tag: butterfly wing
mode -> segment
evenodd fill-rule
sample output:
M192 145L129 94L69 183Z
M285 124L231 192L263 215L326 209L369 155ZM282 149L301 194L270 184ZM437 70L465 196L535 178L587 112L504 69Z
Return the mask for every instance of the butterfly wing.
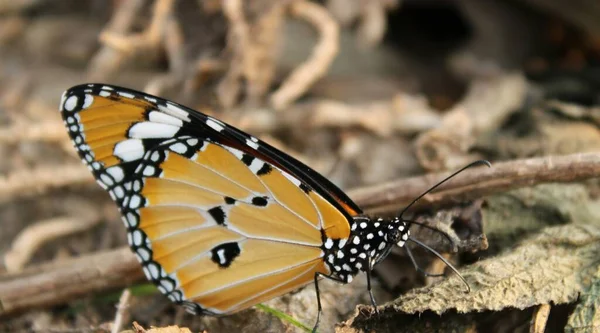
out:
M349 236L349 214L356 212L351 201L333 185L314 177L314 171L253 137L198 112L162 99L119 87L94 84L73 87L64 93L61 103L61 113L77 151L100 185L109 193L120 209L127 230L130 245L142 264L146 276L173 301L185 305L191 312L217 315L235 312L295 289L312 281L315 273L330 274L329 269L323 260L323 243L326 238L341 239Z

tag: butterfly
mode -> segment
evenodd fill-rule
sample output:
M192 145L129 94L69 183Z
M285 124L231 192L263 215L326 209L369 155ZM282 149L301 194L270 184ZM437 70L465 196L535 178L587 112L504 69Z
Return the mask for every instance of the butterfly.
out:
M321 310L318 281L324 278L349 284L358 273L366 272L371 303L376 305L371 289L371 272L374 266L388 255L394 246L403 247L409 240L430 250L458 273L446 260L426 245L410 237L409 226L418 222L402 219L404 212L427 192L418 197L395 218L368 217L344 192L313 169L270 145L219 120L171 101L126 88L105 84L82 84L69 89L62 94L60 110L66 128L76 150L99 184L111 197L120 211L130 247L138 259L147 278L173 302L184 306L189 313L218 316L231 314L297 289L310 283L315 283L318 307L315 331L318 326ZM432 187L428 192L468 167L489 162L476 161Z

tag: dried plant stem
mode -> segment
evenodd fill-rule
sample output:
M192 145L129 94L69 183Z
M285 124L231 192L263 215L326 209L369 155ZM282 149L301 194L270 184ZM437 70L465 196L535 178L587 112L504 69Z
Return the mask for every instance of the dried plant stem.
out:
M93 178L89 171L79 163L74 163L57 166L45 166L30 170L17 171L4 176L0 176L0 202L4 202L19 197L24 197L30 195L39 194L54 188L63 187L68 185L86 183L93 183Z
M66 141L68 137L65 132L65 128L62 123L55 121L48 121L46 122L33 123L27 122L20 122L12 126L0 129L0 144L14 144L26 141L35 141L58 142Z
M61 304L85 295L117 288L122 288L143 278L143 273L137 260L129 248L124 247L116 250L82 256L77 258L31 268L17 274L0 275L0 317L6 315L36 308Z
M125 289L121 295L119 302L117 306L117 310L114 321L112 326L111 333L117 333L121 331L125 317L127 317L127 310L129 306L129 301L131 294L129 289Z
M12 244L11 249L4 255L4 262L8 272L16 272L21 271L23 267L30 259L38 248L48 241L61 237L86 230L97 224L99 220L97 216L88 211L88 217L83 218L61 217L40 221L24 229L15 239Z
M144 1L129 1L122 4L110 23L100 36L100 40L105 46L96 55L91 61L91 65L88 71L90 75L90 80L97 80L102 79L119 68L126 59L133 54L141 50L158 48L164 41L167 24L171 17L174 0L158 0L154 2L152 19L149 25L142 33L136 34L128 34L136 14L143 8Z
M593 178L600 177L600 153L587 153L516 160L496 163L492 163L492 168L481 167L469 170L422 198L419 204L429 206L472 199L517 188L552 182L575 182ZM394 212L407 204L421 193L438 182L451 172L432 174L399 180L380 185L349 191L349 195L364 209L370 212L385 213Z
M339 48L339 26L327 11L326 9L315 3L302 0L290 3L290 10L293 15L308 22L316 28L320 36L319 42L315 47L312 54L308 60L295 69L283 83L280 88L271 95L270 102L273 107L278 110L284 109L292 103L305 92L311 85L325 74L338 52Z

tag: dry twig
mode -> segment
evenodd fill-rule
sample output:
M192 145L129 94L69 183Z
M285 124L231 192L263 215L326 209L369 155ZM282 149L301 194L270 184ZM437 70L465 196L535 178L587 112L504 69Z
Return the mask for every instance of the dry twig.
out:
M339 26L323 6L303 0L295 1L290 4L290 10L293 15L308 22L316 28L320 36L320 40L315 47L311 56L308 60L295 69L283 83L279 89L270 96L270 104L277 110L282 110L288 106L304 93L311 85L325 74L338 52L339 46Z
M244 14L243 3L239 0L228 0L223 2L223 9L230 26L228 34L228 46L232 54L228 71L216 90L217 94L222 105L226 108L230 108L235 105L241 92L241 81L245 78L246 105L257 105L270 88L274 76L276 63L275 59L278 40L281 33L281 27L283 22L285 2L274 2L266 12L262 13L252 22L248 22Z
M95 80L101 81L107 76L119 69L127 58L127 56L119 50L106 43L94 56L90 61L88 69L88 74L93 82ZM125 34L129 32L133 26L135 17L138 15L146 2L145 0L133 0L119 3L117 10L104 30L105 33L118 34Z
M421 199L417 206L429 206L477 198L521 187L551 182L575 182L593 178L600 177L600 153L588 153L560 156L553 156L493 163L491 168L483 167L469 170ZM363 208L371 212L393 212L406 205L421 193L444 178L449 173L439 173L403 179L376 186L349 191L349 195Z
M125 289L122 293L120 297L119 302L117 306L117 310L114 321L112 325L111 333L116 333L120 332L123 325L123 322L127 316L127 310L129 306L129 301L131 294L129 289Z
M230 25L227 38L229 47L233 55L227 73L218 86L216 90L217 95L221 104L225 108L230 108L236 103L240 93L240 79L243 75L244 67L243 63L244 59L244 51L247 50L249 29L248 24L245 19L241 0L227 0L223 2L223 12Z
M166 26L172 13L174 0L158 0L154 2L152 19L146 30L139 34L126 35L133 25L133 19L141 9L145 1L129 1L121 4L118 11L113 17L107 28L101 33L100 40L105 46L96 55L91 61L91 65L88 71L92 80L101 80L118 69L127 58L141 50L155 49L159 48L164 40L164 36L167 29Z
M117 288L122 288L143 278L143 273L138 261L129 248L124 247L119 249L88 255L84 255L78 258L33 267L16 274L0 275L0 317L22 311L64 303L82 296Z
M94 179L89 171L79 163L73 163L56 166L45 166L30 170L25 170L17 171L5 176L0 177L0 202L3 202L20 197L25 197L31 195L38 195L52 189L76 184L93 183Z
M100 220L99 216L91 206L79 200L71 200L69 207L73 207L78 213L76 214L77 218L64 216L45 220L37 222L27 227L19 233L13 241L10 250L4 255L4 263L8 272L14 273L21 271L24 266L31 258L37 249L38 249L44 244L52 240L72 234L84 231L96 225Z
M35 141L58 142L67 141L68 136L65 131L65 127L62 123L55 121L41 122L37 123L25 122L19 122L9 127L0 129L0 144L13 144L25 141Z

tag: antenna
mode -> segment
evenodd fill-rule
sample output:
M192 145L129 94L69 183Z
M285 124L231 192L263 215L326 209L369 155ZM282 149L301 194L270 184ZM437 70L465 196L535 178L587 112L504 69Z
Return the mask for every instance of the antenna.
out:
M462 276L454 266L440 254L432 248L425 244L409 236L408 240L409 240L420 246L424 248L433 254L438 258L458 276L465 285L467 288L467 292L470 292L471 290L470 286L463 276ZM410 255L414 265L418 268L416 269L419 270L423 271L416 263L412 257L412 255ZM424 273L428 274L427 272Z
M459 170L455 172L427 190L416 198L408 205L401 211L398 217L402 219L403 214L420 199L435 189L455 176L468 169L475 166L484 164L491 168L491 163L486 160L477 160L467 165Z

